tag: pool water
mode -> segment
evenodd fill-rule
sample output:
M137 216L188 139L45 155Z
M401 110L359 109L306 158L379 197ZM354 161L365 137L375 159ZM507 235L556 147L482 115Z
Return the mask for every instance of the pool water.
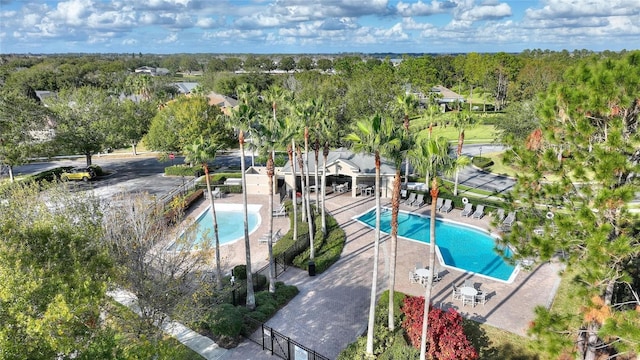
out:
M244 238L244 230L243 213L241 205L231 204L216 204L216 217L218 225L218 235L220 245L227 244ZM195 239L193 246L197 246L204 241L211 241L211 246L215 245L213 226L213 222L211 214L210 207L200 214L195 222ZM256 230L260 224L259 205L248 205L248 210L247 214L249 233L250 234ZM175 242L169 249L173 250L179 247Z
M229 243L244 237L243 211L238 211L220 210L216 209L216 215L218 226L218 233L220 245ZM207 236L214 242L213 222L210 210L208 209L196 219L197 225L197 232L200 236L198 241L202 241L201 237ZM248 222L249 234L258 226L258 213L248 212Z
M511 282L516 268L504 260L495 250L496 246L495 239L486 232L470 227L437 219L436 224L437 248L445 265L457 268L461 270L504 281ZM398 236L430 244L430 218L406 212L400 212L398 218ZM356 219L375 229L375 209L361 215ZM390 234L391 211L383 211L381 215L381 231ZM510 257L511 253L507 247L506 256Z

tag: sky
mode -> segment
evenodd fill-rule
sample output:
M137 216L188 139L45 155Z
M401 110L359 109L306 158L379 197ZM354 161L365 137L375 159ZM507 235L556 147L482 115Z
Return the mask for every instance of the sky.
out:
M177 53L272 54L409 53L521 52L526 49L615 51L640 49L640 0L294 0L0 0L0 53L143 53L166 54Z

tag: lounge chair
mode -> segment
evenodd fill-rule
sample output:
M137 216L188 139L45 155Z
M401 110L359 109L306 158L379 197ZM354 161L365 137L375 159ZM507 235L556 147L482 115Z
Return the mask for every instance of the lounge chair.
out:
M212 192L213 199L214 198L220 198L222 197L222 193L219 187L216 187Z
M443 198L438 198L436 204L436 211L440 211L440 209L441 209L443 205L443 200L444 202Z
M414 203L410 204L413 206L419 207L423 205L424 205L424 194L419 194L417 197L417 198Z
M272 243L274 243L278 241L282 236L280 232L281 230L279 229L273 234L272 239ZM259 239L259 243L267 243L269 239L269 233L265 234L261 237Z
M495 217L499 223L500 222L503 221L505 217L504 209L502 208L498 208L495 214Z
M515 212L509 212L509 213L502 223L502 226L505 227L511 227L515 221L516 219L516 217Z
M472 215L473 211L473 205L469 203L467 203L462 211L460 215L463 216L468 217Z
M477 219L481 219L484 215L484 205L478 205L475 212L473 213L472 218Z
M285 208L284 204L282 204L279 209L273 211L273 217L275 217L286 216L287 214L286 208Z
M414 203L416 199L416 193L410 193L408 199L403 202L408 205L412 205L413 201Z
M447 213L451 211L453 207L451 199L445 199L444 203L440 209L441 212L443 212Z

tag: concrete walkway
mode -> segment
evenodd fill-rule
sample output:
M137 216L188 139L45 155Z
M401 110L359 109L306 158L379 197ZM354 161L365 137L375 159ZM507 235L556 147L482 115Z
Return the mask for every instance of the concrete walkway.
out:
M180 323L175 321L169 321L162 325L163 331L176 339L186 346L202 356L204 359L213 360L223 359L224 354L229 351L218 346L214 341L207 337L203 336ZM129 308L136 313L140 315L140 310L137 304L137 299L135 295L119 288L118 290L110 291L107 294L119 303Z

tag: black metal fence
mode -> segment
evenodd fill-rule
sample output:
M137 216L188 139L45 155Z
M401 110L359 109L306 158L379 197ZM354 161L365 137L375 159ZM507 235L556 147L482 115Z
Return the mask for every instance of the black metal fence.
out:
M275 269L275 278L277 279L279 275L280 275L285 272L288 267L285 261L285 257L283 253L282 255L274 257ZM268 264L256 271L258 273L268 277L269 275L269 264Z
M263 350L268 350L272 354L286 360L296 360L300 359L311 360L328 360L330 359L307 347L264 324L260 323L253 319L249 318L244 319L252 324L251 328L258 328L251 334L245 335L248 339L261 346Z

